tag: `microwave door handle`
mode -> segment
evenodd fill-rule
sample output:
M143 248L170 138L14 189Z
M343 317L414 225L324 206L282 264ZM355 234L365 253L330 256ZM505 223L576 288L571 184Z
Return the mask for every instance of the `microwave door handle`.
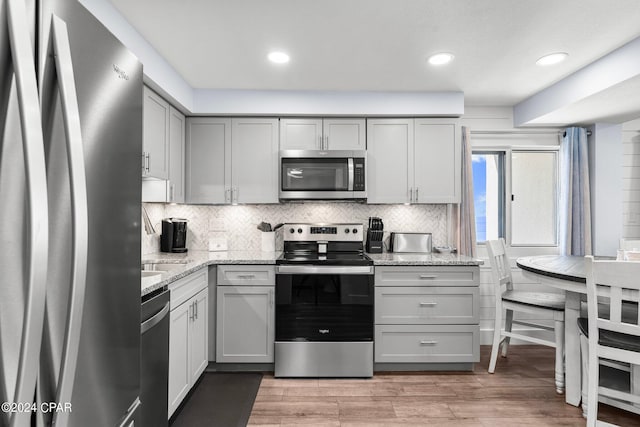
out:
M353 191L354 187L354 162L352 157L348 157L348 191Z

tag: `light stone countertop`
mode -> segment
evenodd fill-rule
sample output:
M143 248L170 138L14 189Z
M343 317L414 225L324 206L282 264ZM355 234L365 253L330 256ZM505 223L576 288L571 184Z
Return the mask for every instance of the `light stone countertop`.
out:
M186 253L156 253L143 255L141 264L145 266L145 270L153 270L152 264L176 264L178 268L167 271L156 271L161 274L154 280L145 284L141 289L141 295L144 296L173 282L209 265L226 264L275 264L275 260L281 255L281 252L241 251L209 252L210 251L190 251Z
M435 253L395 253L385 252L380 254L367 254L374 262L374 266L478 266L484 263L482 260L469 257L464 255Z
M147 254L142 257L142 264L176 264L177 268L169 271L158 271L158 277L146 282L141 289L141 295L144 296L194 272L210 265L237 264L258 264L273 265L282 252L240 251L210 252L206 251L190 251L184 254L174 253L159 253ZM383 253L381 254L367 254L374 262L374 266L475 266L482 265L484 261L462 255L433 253L429 254L413 253Z

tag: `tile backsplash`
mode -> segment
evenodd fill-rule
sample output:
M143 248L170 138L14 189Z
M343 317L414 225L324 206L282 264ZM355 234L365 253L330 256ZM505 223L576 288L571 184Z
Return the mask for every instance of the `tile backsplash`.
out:
M383 219L386 239L390 231L417 232L432 232L434 246L447 245L447 205L371 205L355 203L285 203L274 205L249 205L227 206L193 205L169 205L154 203L143 203L156 233L147 236L143 226L142 235L142 254L159 252L159 237L161 233L161 220L165 217L179 217L188 219L187 248L194 250L208 250L211 243L226 244L227 250L261 250L261 233L256 227L262 221L272 224L298 222L351 222L367 224L369 217L375 216ZM279 233L276 248L281 249L281 233Z

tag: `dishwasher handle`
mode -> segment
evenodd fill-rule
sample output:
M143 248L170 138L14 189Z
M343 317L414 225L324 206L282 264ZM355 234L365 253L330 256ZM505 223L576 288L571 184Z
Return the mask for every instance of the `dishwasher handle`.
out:
M163 320L164 317L169 313L170 309L170 302L167 302L163 308L156 314L147 320L141 323L141 335L143 334Z

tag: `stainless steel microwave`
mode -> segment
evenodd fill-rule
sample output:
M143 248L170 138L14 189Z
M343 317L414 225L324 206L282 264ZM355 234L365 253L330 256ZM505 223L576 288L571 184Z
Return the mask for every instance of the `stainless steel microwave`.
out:
M366 151L334 150L325 151L315 150L282 150L279 155L280 171L280 180L279 199L284 200L344 200L365 201L367 196L366 189Z

